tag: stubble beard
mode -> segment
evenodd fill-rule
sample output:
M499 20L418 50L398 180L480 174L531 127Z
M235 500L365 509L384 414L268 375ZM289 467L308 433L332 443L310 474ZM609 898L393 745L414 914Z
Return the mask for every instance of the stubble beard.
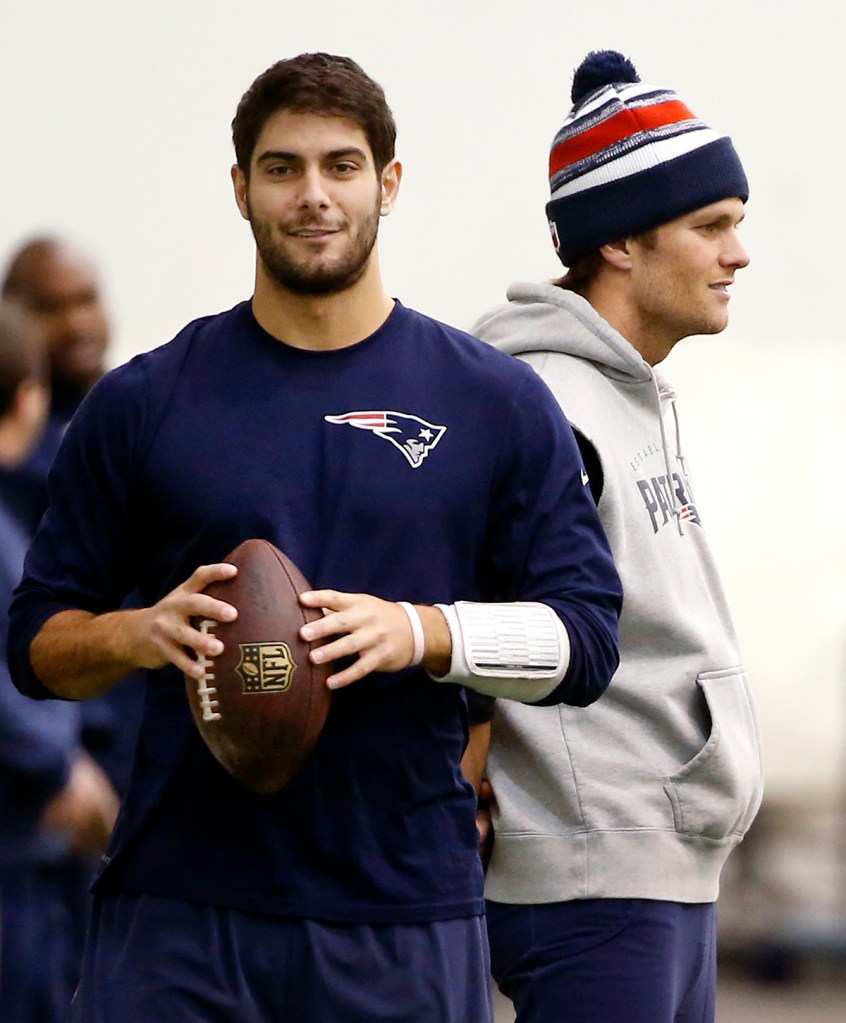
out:
M691 336L719 334L728 326L728 310L714 311L712 296L699 294L705 286L702 282L690 286L687 281L677 282L672 275L663 274L655 277L644 286L638 301L639 322L646 333L660 339L671 348L680 340Z
M274 238L273 228L269 222L254 217L251 211L249 219L259 256L270 277L285 289L295 294L317 296L334 294L351 288L360 280L366 271L371 253L377 239L381 205L381 196L377 196L377 201L373 210L352 236L347 249L334 264L323 265L318 258L311 260L295 260L288 255L283 245Z

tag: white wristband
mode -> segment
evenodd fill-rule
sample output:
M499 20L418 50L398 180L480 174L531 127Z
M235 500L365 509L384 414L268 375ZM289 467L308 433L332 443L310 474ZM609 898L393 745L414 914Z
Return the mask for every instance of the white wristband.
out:
M403 608L408 618L411 627L413 638L413 650L412 659L409 666L415 666L421 663L424 655L425 643L423 626L417 609L410 603L406 601L398 601L399 606Z

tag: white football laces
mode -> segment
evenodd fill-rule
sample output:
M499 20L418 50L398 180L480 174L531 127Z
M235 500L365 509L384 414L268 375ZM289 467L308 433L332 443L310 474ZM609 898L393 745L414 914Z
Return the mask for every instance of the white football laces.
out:
M198 654L198 661L205 671L202 678L197 680L197 691L204 721L213 721L220 720L222 716L217 709L219 702L216 698L217 688L209 684L215 682L214 661L203 654ZM204 634L209 634L217 624L214 620L203 619L199 624L199 631Z

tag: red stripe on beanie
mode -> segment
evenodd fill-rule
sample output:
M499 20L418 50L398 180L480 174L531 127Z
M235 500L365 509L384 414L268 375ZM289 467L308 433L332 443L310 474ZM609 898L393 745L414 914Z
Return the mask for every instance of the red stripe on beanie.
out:
M640 107L625 107L618 113L592 128L574 135L555 146L550 153L549 172L550 178L565 168L595 154L616 143L639 132L649 131L690 120L696 119L687 106L677 98L663 103Z

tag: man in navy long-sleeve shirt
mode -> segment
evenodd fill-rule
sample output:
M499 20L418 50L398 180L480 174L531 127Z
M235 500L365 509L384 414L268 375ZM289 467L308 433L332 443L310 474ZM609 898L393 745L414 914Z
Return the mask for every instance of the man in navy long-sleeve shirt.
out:
M77 1020L147 1022L198 1013L208 1020L478 1021L491 1018L473 791L459 770L468 732L465 688L529 703L589 703L601 694L615 668L620 588L569 426L536 373L482 344L391 299L382 285L375 242L379 220L393 209L403 169L394 156L394 124L380 88L350 59L310 53L268 68L243 96L233 125L235 198L257 241L253 300L189 325L170 343L112 372L94 388L68 430L51 481L50 507L28 558L25 577L13 606L12 658L17 685L32 696L81 699L106 690L133 667L149 669L146 707L135 770L107 863L97 884L91 938L75 1012ZM315 752L291 784L271 798L249 794L218 765L194 728L184 689L204 673L197 657L218 655L221 641L194 628L196 617L229 621L238 610L202 592L236 570L222 560L237 542L262 536L286 551L316 588L300 598L327 615L302 629L307 640L327 640L310 654L332 662L333 707ZM115 611L134 588L145 606Z

